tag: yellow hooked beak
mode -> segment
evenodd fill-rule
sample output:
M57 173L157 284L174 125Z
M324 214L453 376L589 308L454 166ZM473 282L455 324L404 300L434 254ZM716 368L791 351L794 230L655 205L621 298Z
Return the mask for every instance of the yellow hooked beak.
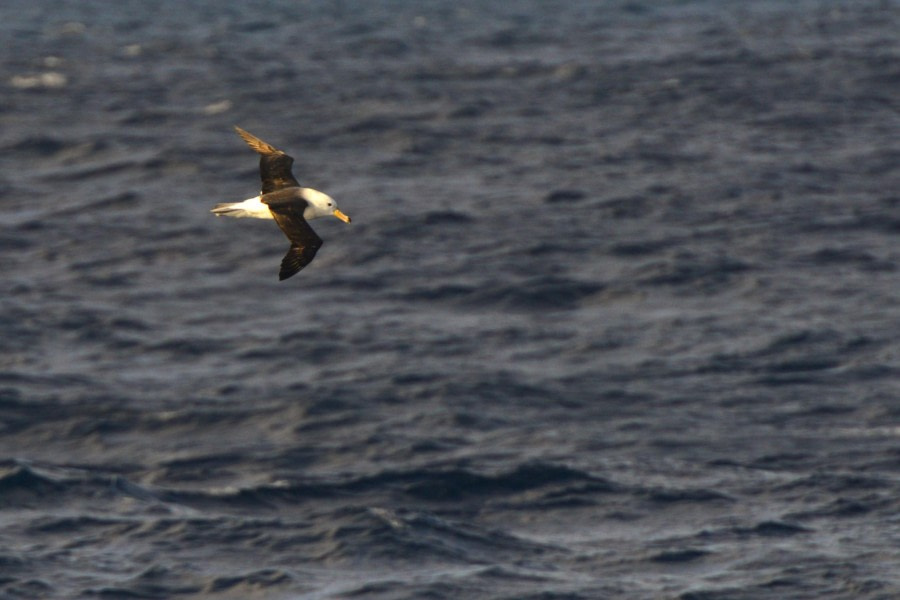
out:
M344 213L337 209L333 210L333 215L346 223L350 223L351 221L350 217L344 214Z

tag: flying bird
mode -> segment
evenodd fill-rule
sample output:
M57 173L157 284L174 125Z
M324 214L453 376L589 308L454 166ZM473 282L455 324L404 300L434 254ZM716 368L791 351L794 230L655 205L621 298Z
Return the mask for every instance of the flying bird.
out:
M211 211L218 216L242 217L274 219L290 241L291 245L281 263L279 279L283 281L297 273L311 262L324 242L310 226L308 221L320 217L333 216L349 224L351 219L338 209L336 201L326 194L311 188L301 187L292 173L293 158L235 125L237 132L250 147L260 154L260 172L262 187L259 195L241 202L217 204Z

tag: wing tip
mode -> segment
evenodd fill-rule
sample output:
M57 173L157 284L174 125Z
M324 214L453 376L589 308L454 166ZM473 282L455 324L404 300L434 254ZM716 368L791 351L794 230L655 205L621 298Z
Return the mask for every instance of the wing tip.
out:
M279 281L283 281L291 277L300 271L304 267L297 267L293 265L288 266L283 262L279 271Z
M233 124L233 126L238 135L254 150L259 153L264 155L275 154L282 154L284 153L264 141L238 126Z
M303 269L311 263L320 245L314 245L303 247L295 245L291 245L281 262L279 273L279 281L283 281L291 277Z

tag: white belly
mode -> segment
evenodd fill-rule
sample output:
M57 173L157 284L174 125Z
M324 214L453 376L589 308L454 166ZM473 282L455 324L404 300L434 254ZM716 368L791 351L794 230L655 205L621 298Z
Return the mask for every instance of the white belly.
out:
M211 212L221 216L259 218L262 219L274 219L268 206L261 201L259 196L239 202L233 203L225 203L217 205Z

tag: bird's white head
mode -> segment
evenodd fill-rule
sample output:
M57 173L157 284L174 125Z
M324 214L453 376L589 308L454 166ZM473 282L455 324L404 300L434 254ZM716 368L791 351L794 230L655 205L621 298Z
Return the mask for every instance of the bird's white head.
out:
M333 216L349 224L351 219L338 209L336 201L328 195L311 188L301 188L301 196L307 201L309 205L304 212L304 218L308 220L320 217Z

